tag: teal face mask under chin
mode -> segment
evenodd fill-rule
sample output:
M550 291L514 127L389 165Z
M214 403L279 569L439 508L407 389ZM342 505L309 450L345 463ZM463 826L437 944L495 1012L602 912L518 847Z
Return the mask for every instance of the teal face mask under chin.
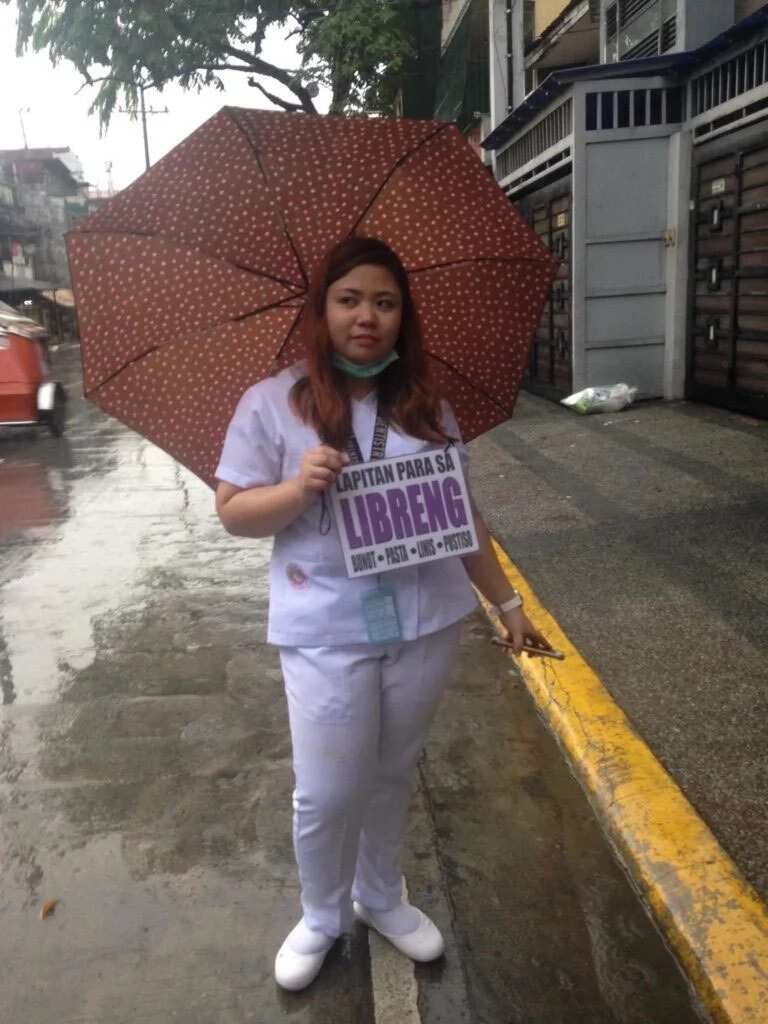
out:
M379 374L400 357L394 349L376 363L364 364L357 364L334 352L332 362L335 367L350 376L361 379L373 377Z

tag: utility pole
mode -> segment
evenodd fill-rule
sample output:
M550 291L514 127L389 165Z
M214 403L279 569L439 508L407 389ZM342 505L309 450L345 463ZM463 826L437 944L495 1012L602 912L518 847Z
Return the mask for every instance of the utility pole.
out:
M18 114L21 126L22 133L24 144L24 149L28 149L28 145L27 138L24 123L23 117L23 113L27 113L31 111L31 107L27 106L23 106L18 109Z
M140 84L140 104L144 145L146 169L149 170L150 166L149 146L148 142L147 119L146 107L145 106L144 86Z
M151 165L150 161L148 135L147 120L147 115L162 114L168 114L169 110L167 106L161 110L156 110L152 108L147 109L145 103L145 87L142 83L138 85L140 99L139 112L141 118L144 148L146 170L149 170ZM130 109L118 108L120 113L126 113L136 116L137 112L135 109Z

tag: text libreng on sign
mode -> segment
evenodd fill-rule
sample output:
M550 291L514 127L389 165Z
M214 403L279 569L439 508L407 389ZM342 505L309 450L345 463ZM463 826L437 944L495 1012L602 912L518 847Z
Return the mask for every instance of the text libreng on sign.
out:
M443 451L378 460L346 467L339 475L330 493L344 553L348 576L353 577L384 572L437 559L468 554L479 547L475 530L467 486L458 456L450 448Z

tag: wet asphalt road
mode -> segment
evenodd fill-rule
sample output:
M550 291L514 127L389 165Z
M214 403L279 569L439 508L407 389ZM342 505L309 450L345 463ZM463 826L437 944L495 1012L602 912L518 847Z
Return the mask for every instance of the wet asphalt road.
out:
M2 1024L145 1024L178 1020L190 1024L301 1022L406 1024L686 1024L697 1019L682 979L606 847L587 804L507 659L489 644L489 629L480 614L467 624L456 680L444 702L420 767L405 867L411 898L436 918L448 940L445 961L415 969L360 930L334 950L316 984L303 995L281 994L270 977L273 954L297 916L298 898L290 838L290 748L277 657L263 642L268 543L232 539L218 526L209 491L168 457L79 399L78 351L72 346L54 353L55 366L70 388L72 420L65 440L0 430L0 803L0 979ZM39 908L48 899L60 900L53 916L41 921Z

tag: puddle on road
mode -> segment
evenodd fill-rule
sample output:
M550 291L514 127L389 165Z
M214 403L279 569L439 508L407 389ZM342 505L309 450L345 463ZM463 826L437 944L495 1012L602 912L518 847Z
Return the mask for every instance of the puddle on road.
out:
M0 807L3 823L0 851L6 867L6 898L30 907L40 897L42 881L72 870L71 864L91 865L67 891L86 892L84 881L102 878L102 887L125 871L135 880L186 874L202 866L249 872L284 883L285 864L291 864L288 789L290 747L277 654L263 643L268 599L265 569L271 544L229 538L214 515L212 492L160 450L79 402L64 446L25 436L0 439L0 482L5 500L0 511L0 676L4 708L0 714ZM110 864L95 865L110 843Z
M0 536L0 675L3 703L42 703L56 699L64 681L93 662L99 648L100 623L120 611L144 606L156 590L172 585L179 565L189 588L205 586L206 578L241 574L250 579L255 597L265 596L262 568L268 559L269 543L242 546L223 542L223 531L215 516L211 491L164 453L136 435L112 423L99 444L99 428L105 419L96 410L81 405L63 446L26 435L2 441ZM227 560L227 574L219 571L221 560ZM84 467L77 464L82 450Z

